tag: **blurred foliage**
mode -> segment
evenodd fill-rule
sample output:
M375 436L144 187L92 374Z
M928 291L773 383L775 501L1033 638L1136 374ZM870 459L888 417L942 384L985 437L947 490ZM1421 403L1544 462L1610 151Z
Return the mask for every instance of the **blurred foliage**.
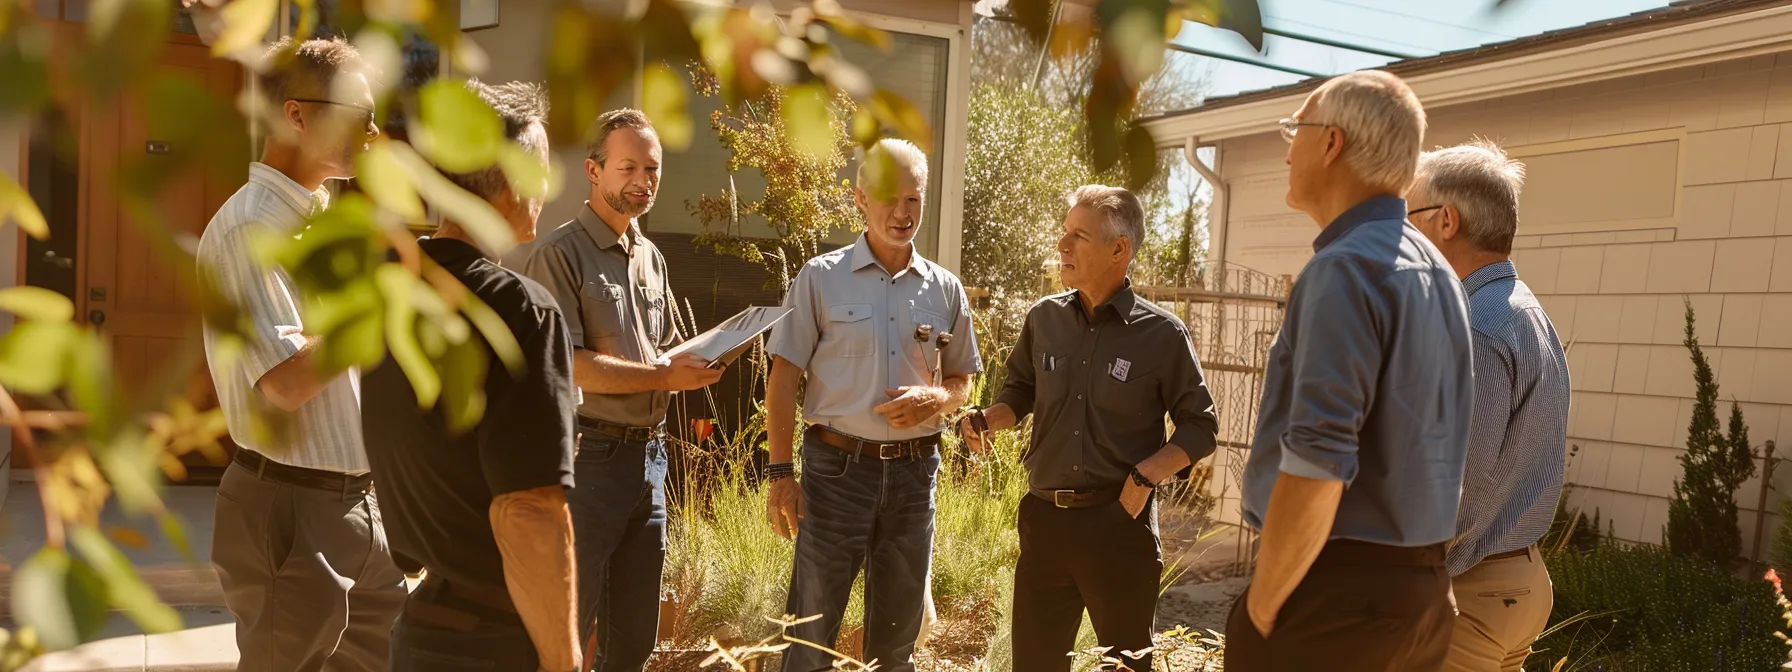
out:
M1679 457L1683 474L1674 482L1674 497L1669 501L1668 518L1664 538L1667 548L1677 554L1728 568L1740 557L1742 550L1735 492L1755 474L1756 467L1740 407L1733 399L1727 436L1720 428L1717 417L1718 383L1697 337L1695 313L1688 299L1685 307L1684 342L1693 363L1696 392L1695 406L1687 431L1687 448Z
M861 220L854 204L852 183L840 177L855 146L849 135L849 126L857 121L860 108L850 96L840 93L824 100L818 90L791 97L780 87L771 87L760 98L730 104L710 115L709 126L728 152L727 169L732 174L749 167L762 173L766 185L762 199L744 199L732 179L720 193L702 195L697 203L687 203L687 208L704 226L696 242L713 246L718 252L766 266L771 284L782 293L804 262L821 253L821 246L837 231L857 228ZM713 73L694 67L690 80L699 95L714 97L720 93ZM770 239L744 235L744 225L758 217L776 236ZM805 150L798 140L801 135L821 146ZM821 120L812 120L810 107L820 105Z
M1740 579L1724 569L1649 545L1626 547L1607 543L1590 552L1565 552L1549 558L1549 572L1554 591L1552 626L1534 645L1533 662L1552 670L1566 658L1562 670L1756 672L1775 669L1786 660L1785 647L1773 636L1784 627L1771 585L1754 577Z

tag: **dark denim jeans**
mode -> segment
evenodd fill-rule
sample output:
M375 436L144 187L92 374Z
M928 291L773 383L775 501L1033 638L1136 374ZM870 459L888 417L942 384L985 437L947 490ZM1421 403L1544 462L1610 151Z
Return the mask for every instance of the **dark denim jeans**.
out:
M508 615L509 623L502 620L483 620L470 631L454 630L436 626L405 613L400 615L391 630L391 644L389 654L389 671L395 672L539 672L538 653L525 628L514 614ZM480 615L460 604L441 602L441 585L425 582L407 600L430 603L462 613Z
M596 633L594 669L603 672L640 671L650 656L657 640L661 576L665 557L666 508L665 487L667 458L663 444L658 440L630 442L588 431L582 435L575 463L575 488L567 494L574 529L579 585L579 625L585 639Z
M812 441L804 441L801 489L807 508L795 544L795 559L787 612L800 618L820 614L821 618L789 628L789 636L835 648L851 587L862 566L865 571L865 628L862 661L875 660L885 672L913 672L911 660L924 612L934 530L934 489L940 461L938 455L902 460L863 459ZM815 672L833 669L831 655L796 643L784 651L783 672Z

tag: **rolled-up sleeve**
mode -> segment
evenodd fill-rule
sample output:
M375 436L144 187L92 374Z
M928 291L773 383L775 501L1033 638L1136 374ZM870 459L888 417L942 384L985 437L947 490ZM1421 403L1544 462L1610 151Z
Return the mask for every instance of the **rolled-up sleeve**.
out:
M1291 299L1290 314L1306 332L1324 336L1299 339L1290 354L1292 389L1289 428L1279 439L1283 449L1280 472L1311 479L1352 482L1358 473L1359 433L1371 404L1384 354L1381 345L1380 307L1371 281L1347 260L1322 257L1302 272L1299 295Z
M582 308L579 298L582 287L581 276L561 248L551 244L537 246L523 266L523 274L546 288L555 300L563 316L572 343L575 348L584 348L586 344Z
M306 343L301 316L295 299L280 272L261 263L254 252L254 237L275 234L274 228L246 222L230 230L200 259L215 275L219 290L237 306L250 321L251 336L244 345L242 361L249 381L253 384L273 368L298 353Z
M1167 404L1175 429L1169 441L1187 454L1192 464L1212 454L1215 450L1218 427L1213 401L1191 339L1186 331L1180 326L1175 330L1180 339L1167 376L1161 377L1162 394Z
M942 366L945 375L973 375L982 371L982 365L974 330L968 297L961 283L953 282L953 287L957 295L958 314L954 318L951 332L956 336L949 345L944 348L942 355L944 362Z
M1031 312L1025 322L1015 345L1007 357L1005 370L1006 376L1003 388L994 403L1007 405L1013 412L1017 423L1031 413L1034 407L1036 374L1034 367L1035 357L1031 346L1034 338L1033 332L1035 322Z
M820 337L819 325L821 317L814 276L817 272L816 266L805 266L799 273L787 292L782 305L793 310L773 327L769 340L768 353L780 357L805 370L813 356Z

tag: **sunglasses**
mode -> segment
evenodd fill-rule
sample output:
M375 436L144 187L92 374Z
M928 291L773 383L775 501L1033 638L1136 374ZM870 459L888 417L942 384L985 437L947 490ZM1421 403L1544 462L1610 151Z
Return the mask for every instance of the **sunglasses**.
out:
M365 123L371 123L375 115L375 111L371 108L363 105L351 103L346 103L328 100L299 98L292 98L293 102L307 103L328 105L348 108L360 111L364 115Z

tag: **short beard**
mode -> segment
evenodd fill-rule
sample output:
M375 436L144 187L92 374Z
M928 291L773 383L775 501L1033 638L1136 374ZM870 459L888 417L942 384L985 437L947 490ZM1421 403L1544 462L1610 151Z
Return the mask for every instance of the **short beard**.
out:
M654 199L650 196L649 201L636 211L634 205L619 192L602 194L604 201L615 211L628 217L638 217L647 213L654 206Z

